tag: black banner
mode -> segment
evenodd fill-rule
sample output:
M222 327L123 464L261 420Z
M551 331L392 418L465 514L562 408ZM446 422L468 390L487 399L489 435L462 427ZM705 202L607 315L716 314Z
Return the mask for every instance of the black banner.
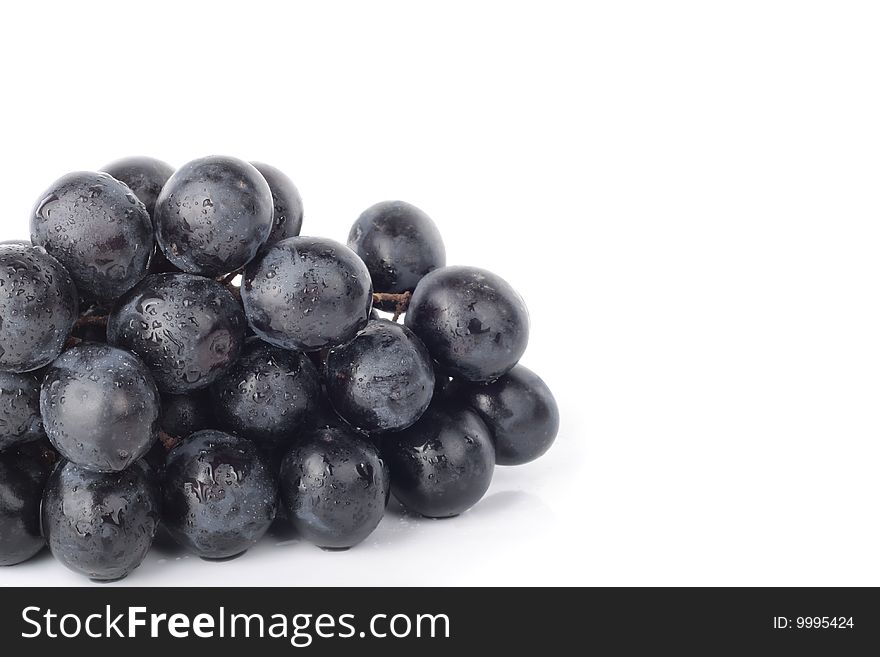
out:
M258 655L336 654L355 649L382 650L386 654L450 655L449 651L482 647L522 654L552 648L603 648L626 652L651 646L665 653L715 654L721 649L821 652L828 654L863 654L880 646L880 597L874 589L456 589L281 588L275 589L158 589L93 587L78 589L4 589L0 598L0 644L7 656L75 643L94 656L124 654L124 650L160 649L172 655L197 647L214 655L242 654L242 650L256 650Z

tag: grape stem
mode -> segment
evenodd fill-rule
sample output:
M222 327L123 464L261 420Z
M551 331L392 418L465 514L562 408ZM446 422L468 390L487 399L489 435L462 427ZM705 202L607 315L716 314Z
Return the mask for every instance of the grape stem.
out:
M373 293L373 303L394 303L394 313L392 321L397 322L401 314L407 311L412 295L411 291L407 291L402 293Z
M159 430L159 440L162 445L166 450L166 451L170 451L174 447L181 442L181 439L166 432Z
M108 319L108 315L93 315L87 314L79 317L73 325L72 330L65 343L63 349L66 350L76 346L83 342L83 338L76 334L88 328L98 328L106 330Z
M108 315L83 315L74 323L74 331L92 327L102 328L106 328L108 320Z
M72 335L67 338L67 339L62 350L66 350L76 346L82 343L84 341L80 338Z

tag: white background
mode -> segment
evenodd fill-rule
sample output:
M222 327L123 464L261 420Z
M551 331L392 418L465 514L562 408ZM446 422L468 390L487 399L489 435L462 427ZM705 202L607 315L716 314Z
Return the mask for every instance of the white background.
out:
M205 563L163 546L125 583L142 585L331 584L878 585L880 297L880 192L880 19L873 3L839 2L373 2L249 2L17 3L5 8L0 31L3 237L26 237L30 206L57 176L132 154L150 154L176 164L219 152L272 163L292 176L305 198L304 232L344 239L357 214L375 201L397 197L419 205L439 223L451 263L480 265L501 274L523 293L532 314L532 341L522 362L542 375L559 398L563 423L555 448L539 463L499 470L487 499L459 519L426 522L391 512L371 539L348 553L330 554L286 537L271 537L233 563ZM0 586L85 583L46 556L0 572Z

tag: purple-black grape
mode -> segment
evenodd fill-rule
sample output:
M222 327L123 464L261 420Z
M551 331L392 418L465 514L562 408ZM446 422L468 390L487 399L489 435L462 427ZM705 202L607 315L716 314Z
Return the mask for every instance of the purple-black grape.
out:
M350 342L330 350L327 357L325 373L328 398L338 413L355 427L370 432L400 431L416 422L431 402L435 384L433 364L427 351L419 339L408 328L387 320L374 320Z
M229 291L217 281L190 274L155 274L149 276L119 301L109 317L107 334L110 342L136 353L147 364L160 391L164 393L183 394L207 387L225 373L238 357L244 342L245 319L240 306Z
M474 505L482 498L491 483L495 462L495 454L489 429L474 411L461 405L442 402L432 404L417 423L401 432L385 436L383 440L383 454L389 459L393 495L407 508L426 517L442 518L458 515Z
M35 247L25 243L11 242L0 244L0 370L23 372L39 369L53 360L61 351L78 315L78 293L67 270L41 247Z
M263 257L246 268L241 294L249 324L259 337L269 343L286 349L312 351L345 343L366 325L372 304L372 288L369 274L363 262L353 251L333 240L309 237L293 237L281 241L269 248Z
M389 489L388 473L375 446L350 430L337 427L327 427L310 433L294 446L283 461L280 480L282 503L293 526L305 539L323 548L338 549L349 548L365 539L378 525L383 516Z
M40 502L49 467L36 454L22 449L12 448L0 452L0 566L8 566L20 563L29 559L40 551L45 544L40 527Z
M291 179L278 169L267 164L256 162L251 163L266 180L271 190L273 203L273 225L269 237L261 248L262 253L272 245L283 239L300 235L303 218L303 202L298 190Z
M235 556L245 551L260 539L274 520L277 502L277 479L269 459L249 440L218 431L207 430L197 432L168 452L163 480L163 521L175 541L197 555L208 559L220 559Z
M488 426L492 434L498 465L518 465L530 462L544 454L555 440L559 426L559 411L554 396L543 380L532 371L521 365L517 365L509 372L495 381L487 384L476 384L455 380L451 385L449 393L476 411Z
M31 242L0 242L0 566L24 562L48 543L52 554L71 569L101 582L124 578L142 562L161 522L175 542L204 559L229 559L249 549L278 518L321 549L347 549L363 541L379 525L392 492L406 509L430 518L450 518L474 506L489 490L495 466L524 464L546 453L558 434L559 410L551 391L538 376L518 363L529 340L529 315L523 300L504 279L481 268L446 265L445 245L436 224L421 210L400 200L377 203L363 212L351 228L347 246L326 238L302 236L303 200L291 179L270 165L211 155L177 169L150 157L128 157L106 165L102 173L76 172L59 179L39 198L30 217ZM240 291L228 283L241 273Z
M400 293L414 290L424 275L446 265L446 256L444 243L435 223L421 209L402 201L386 201L375 204L362 213L351 229L347 243L364 261L370 273L375 291L385 293ZM382 306L384 310L393 310L393 302Z
M0 451L16 445L34 441L45 436L39 405L41 378L34 373L17 373L0 371Z
M157 439L159 424L159 398L157 389L147 368L141 360L129 352L104 344L85 342L66 351L47 368L40 395L40 407L47 435L54 446L65 458L82 467L97 472L122 471L146 454Z
M185 272L215 277L237 270L252 260L271 232L273 223L272 195L269 185L256 168L244 161L225 156L211 156L189 162L176 171L166 183L156 202L153 218L158 242L164 254L171 263Z
M214 409L221 428L254 441L261 448L271 450L291 443L296 436L295 432L316 408L320 394L320 384L318 374L310 359L304 353L284 350L265 343L256 338L249 338L240 358L211 388Z
M154 474L145 461L137 461L124 471L108 473L95 473L70 462L61 462L49 477L42 501L42 529L53 556L70 569L97 581L113 581L125 577L138 567L149 550L159 524L159 493Z
M529 315L523 300L506 281L488 271L472 267L452 266L433 271L424 277L414 292L405 317L405 324L420 337L435 360L455 377L478 382L492 381L512 369L525 351L529 335Z
M101 171L126 184L137 197L144 204L149 215L153 216L156 201L163 187L175 170L172 166L158 159L142 156L133 156L117 160L101 168Z
M76 172L60 178L40 198L32 212L30 226L32 243L43 247L63 264L70 274L80 293L103 301L116 299L129 290L146 275L153 246L153 227L145 206L126 185L106 173Z

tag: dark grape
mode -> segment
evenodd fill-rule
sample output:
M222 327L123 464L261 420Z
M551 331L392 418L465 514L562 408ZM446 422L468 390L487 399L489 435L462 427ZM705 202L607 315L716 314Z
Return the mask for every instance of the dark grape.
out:
M67 268L79 292L101 300L112 300L127 292L146 274L153 247L153 230L151 220L144 205L125 184L104 173L78 172L69 174L56 181L40 198L32 213L30 226L32 243L43 247Z
M239 360L211 388L214 409L221 427L231 432L252 440L262 448L270 450L290 443L295 437L294 431L301 426L317 405L320 392L318 373L309 358L304 353L284 350L267 344L256 338L249 338Z
M385 201L372 206L362 213L351 229L347 243L364 261L370 273L375 291L389 293L400 293L414 290L424 275L446 264L445 247L439 231L433 221L417 207L402 201ZM385 304L383 310L393 310L393 304Z
M326 363L326 381L328 398L338 413L354 426L369 432L397 431L412 425L427 408L432 398L435 383L433 365L429 355L421 341L407 328L387 320L374 320L349 343L329 350Z
M148 366L160 390L164 393L182 394L207 387L222 375L239 356L244 340L245 320L240 306L224 286L213 280L189 274L158 274L149 276L118 302L108 320L108 338L110 342L138 354Z
M99 472L118 471L126 468L147 453L158 436L159 418L159 398L157 389L144 363L131 353L105 344L85 342L66 351L47 369L41 390L40 407L47 435L52 443L65 458L87 469Z
M262 259L247 266L241 291L246 315L253 330L263 340L286 349L312 351L341 344L351 339L366 325L372 302L372 289L369 274L363 262L348 248L332 240L308 237L292 237L279 242L267 250Z
M117 160L101 168L101 171L126 184L137 197L144 204L149 215L153 216L156 201L164 185L174 172L174 168L168 164L155 158L140 156L133 156Z
M30 218L31 242L0 242L0 566L26 561L46 544L65 566L101 582L124 578L141 563L162 523L164 536L204 559L228 559L247 551L275 524L327 550L347 549L363 541L379 525L392 492L406 509L427 517L446 518L465 512L487 493L496 466L528 463L549 449L559 429L559 408L544 381L518 363L529 341L529 315L522 298L501 277L476 267L446 266L445 244L435 223L422 210L402 201L379 202L363 212L351 228L347 246L328 238L301 236L304 204L293 181L273 166L211 155L177 169L150 157L129 157L107 164L102 173L76 172L57 180L36 203Z
M478 502L488 489L493 475L495 456L489 429L476 413L468 408L447 403L434 403L423 415L419 421L404 431L386 436L384 454L390 461L393 494L405 507L424 516L440 518L458 515Z
M270 187L259 171L246 162L231 157L211 156L189 162L176 171L166 183L157 199L153 217L158 242L168 261L185 272L216 277L239 269L251 260L269 236L273 223L273 207Z
M159 523L159 494L153 473L144 461L138 461L122 472L95 473L70 462L62 462L49 477L42 503L42 528L52 554L65 566L94 580L113 581L127 576L140 564L150 548Z
M0 371L0 451L16 445L33 441L45 436L39 405L40 387L40 378L34 373L17 373Z
M270 462L250 440L218 431L208 430L195 433L169 452L166 462L163 490L163 519L168 530L177 542L199 556L214 559L228 558L244 552L261 538L272 522L276 514L277 480Z
M273 215L273 225L269 237L261 248L262 252L280 240L299 235L303 219L303 203L299 192L291 179L278 169L264 163L252 162L252 164L266 180L271 190L274 210Z
M45 543L40 530L40 502L44 485L48 472L48 466L35 454L14 448L0 452L0 566L7 566L17 564L27 560L40 551Z
M78 295L68 271L42 248L22 243L0 243L0 370L19 372L31 371L45 366L60 353L78 315Z
M517 365L509 372L490 384L477 384L455 381L452 386L452 393L475 410L486 423L492 433L498 465L520 465L536 459L547 451L555 439L559 426L559 411L553 395L542 379L522 365Z
M199 391L187 394L161 394L161 409L160 426L162 430L171 436L184 439L196 431L212 428L212 424L216 424L210 398L206 391Z
M321 547L335 549L348 548L362 541L377 527L383 516L389 487L387 472L376 447L349 430L336 427L329 427L311 432L289 452L282 465L281 490L283 504L296 531L307 540Z
M529 334L529 316L523 300L508 283L496 275L484 270L472 267L451 266L436 270L424 277L415 290L406 313L405 324L421 338L431 355L454 376L473 381L491 381L508 372L519 360L526 348Z

